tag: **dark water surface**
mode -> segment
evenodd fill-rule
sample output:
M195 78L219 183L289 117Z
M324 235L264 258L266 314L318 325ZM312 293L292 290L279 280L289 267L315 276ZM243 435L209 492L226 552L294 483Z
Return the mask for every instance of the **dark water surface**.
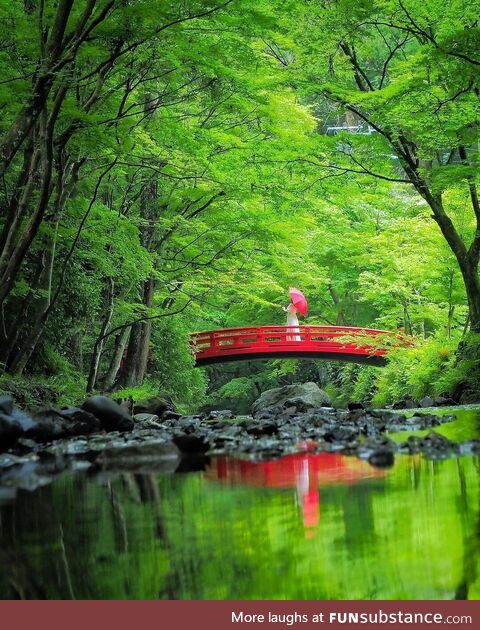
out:
M191 599L480 599L480 517L479 508L480 462L477 456L431 462L419 456L397 456L394 467L384 471L354 458L329 453L318 455L299 455L257 464L220 458L212 459L205 471L170 475L121 473L113 476L65 476L34 491L18 490L15 498L0 506L0 596L4 598ZM437 428L443 435L462 440L480 436L480 409L457 410L457 421Z

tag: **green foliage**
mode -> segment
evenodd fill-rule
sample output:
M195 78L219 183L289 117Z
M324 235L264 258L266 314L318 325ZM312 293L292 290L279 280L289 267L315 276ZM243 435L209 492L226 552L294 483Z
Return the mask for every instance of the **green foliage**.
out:
M207 399L206 403L207 407L214 409L234 409L236 413L242 413L246 414L250 413L252 403L258 395L258 391L251 376L242 376L230 380L218 389L211 392Z
M0 375L0 394L10 395L18 406L25 409L33 410L37 408L54 405L60 407L82 402L85 397L85 381L83 375L70 370L64 372L60 371L53 376L14 376L7 374Z
M479 391L469 379L474 366L453 354L469 321L475 326L475 280L465 284L465 261L470 261L470 275L478 280L477 246L479 214L474 202L478 180L478 27L472 26L479 2L450 0L443 6L411 0L400 6L393 0L366 2L235 2L222 4L193 0L181 3L119 2L95 23L70 56L67 36L56 41L61 64L50 72L41 37L52 32L59 4L47 0L42 17L37 3L2 5L3 38L0 47L0 143L7 154L33 100L40 99L39 111L5 169L0 196L0 290L14 279L1 301L0 362L9 375L28 374L35 381L64 378L75 401L81 386L140 397L158 389L168 392L187 411L206 403L247 408L261 389L297 380L315 380L324 388L328 382L340 405L352 398L388 402L403 396L437 391ZM289 285L299 286L309 298L309 323L401 328L417 338L414 350L394 353L386 372L348 366L323 368L290 361L269 362L248 370L207 374L194 369L188 345L189 331L252 324L282 324ZM82 3L74 2L66 33L81 29ZM47 118L52 126L51 182L48 178L49 153L41 143ZM45 67L45 93L31 79ZM45 206L33 223L42 198L42 181L48 192ZM29 168L30 145L43 158ZM449 352L448 362L438 359L443 343ZM19 255L15 270L4 268ZM27 240L30 222L37 228Z
M449 362L447 368L442 371L438 378L437 389L448 393L465 403L477 402L480 390L480 335L469 333L460 343L454 356L450 355Z
M194 367L194 359L188 343L188 322L180 318L165 318L159 322L154 331L152 342L153 347L151 356L152 364L150 368L150 382L157 382L157 392L163 392L171 396L179 406L180 410L192 412L199 409L204 400L206 385L204 372Z

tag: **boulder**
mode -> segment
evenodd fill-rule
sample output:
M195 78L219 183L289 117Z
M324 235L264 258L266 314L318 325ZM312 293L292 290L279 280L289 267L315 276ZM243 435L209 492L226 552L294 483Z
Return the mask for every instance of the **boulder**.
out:
M63 408L59 413L63 420L64 418L64 424L69 434L73 436L86 435L92 433L102 431L102 423L95 415L83 409L75 407Z
M70 407L61 410L50 408L41 409L35 413L30 425L25 430L25 434L27 438L32 439L38 442L46 442L58 439L76 436L85 435L102 430L102 424L98 418L84 409L74 407Z
M232 419L236 416L235 415L232 411L227 409L228 410L214 410L210 411L207 417L207 420L221 420Z
M380 468L391 468L394 464L394 454L391 450L385 449L378 449L368 458L368 462L373 466Z
M26 431L34 425L34 420L26 414L15 407L11 396L5 396L0 396L0 414L7 416L19 424L24 432Z
M0 396L0 413L5 415L10 416L13 410L14 406L13 400L11 396L3 395L5 396Z
M121 407L112 399L105 396L96 395L87 399L82 406L82 409L97 417L100 421L103 429L107 431L131 431L134 426L134 421L127 411Z
M198 436L191 434L177 432L173 438L173 443L177 446L181 453L190 454L204 454L209 450L210 446L208 441L202 436Z
M350 411L365 410L366 408L364 404L360 402L350 402L349 404L348 402L347 409Z
M154 414L140 413L134 415L135 424L134 426L135 430L142 429L163 429L163 427L158 416Z
M300 383L272 389L265 391L261 395L254 403L252 409L252 414L257 415L265 412L275 407L280 407L284 409L295 406L298 412L304 412L310 409L332 405L326 393L320 389L316 383L312 382L302 383Z
M50 408L37 410L34 415L33 422L25 432L26 438L39 442L47 442L67 436L64 425L63 420L59 414L58 410Z
M23 435L23 430L19 423L6 414L0 413L0 450L4 450L9 448L14 445L19 438Z
M457 405L457 402L453 399L447 396L440 396L434 399L434 406L453 406Z
M176 408L172 398L168 395L160 395L149 398L149 399L135 403L133 410L133 414L145 413L157 415L160 419L167 412L176 412Z
M392 409L410 409L417 408L418 406L418 402L413 399L409 398L405 398L396 402L392 405Z
M434 401L430 396L426 396L419 401L419 406L423 408L426 408L434 406Z
M35 424L34 420L24 412L14 407L11 413L9 414L12 419L19 423L22 428L25 432L32 428Z

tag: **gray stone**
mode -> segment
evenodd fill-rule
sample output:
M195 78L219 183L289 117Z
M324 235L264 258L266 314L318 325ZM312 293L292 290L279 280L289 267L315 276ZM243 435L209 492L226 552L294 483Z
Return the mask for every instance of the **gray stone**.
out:
M9 416L5 414L0 414L0 450L8 449L16 443L19 438L23 435L23 431L19 423L14 420Z
M176 412L176 408L172 398L168 395L164 394L164 395L155 396L143 401L136 402L133 410L135 414L146 413L158 415L161 419L166 412Z
M11 415L14 406L12 397L7 395L2 395L4 396L0 396L0 413L7 415Z
M134 415L135 424L134 429L135 431L147 429L162 429L164 428L157 414L140 413Z
M97 417L106 431L131 431L135 425L133 420L127 411L110 398L97 395L89 397L82 406L82 408Z
M254 403L252 409L253 416L264 412L276 407L281 407L286 408L295 406L298 411L304 412L310 409L328 406L331 404L330 400L327 394L319 388L317 384L312 382L300 383L272 389L263 392L259 398Z
M426 396L419 401L419 406L423 408L426 408L434 406L434 401L430 396Z
M35 426L35 423L32 418L22 411L14 407L10 415L15 421L17 421L25 432Z

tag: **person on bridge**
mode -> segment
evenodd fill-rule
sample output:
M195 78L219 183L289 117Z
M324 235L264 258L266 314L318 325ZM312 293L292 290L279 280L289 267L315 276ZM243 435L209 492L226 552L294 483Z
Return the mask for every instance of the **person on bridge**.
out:
M297 315L298 309L291 302L288 307L281 307L287 314L287 326L289 326L288 333L300 333L299 325L299 321ZM292 336L287 336L286 341L301 341L301 338L299 334ZM294 328L290 328L291 325Z
M307 300L301 291L293 287L290 287L289 292L291 301L287 308L283 307L283 309L287 314L287 326L294 326L294 328L289 328L288 332L300 333L298 317L296 312L300 312L304 316L306 316L308 309ZM286 341L301 341L301 336L297 334L293 336L287 336Z

